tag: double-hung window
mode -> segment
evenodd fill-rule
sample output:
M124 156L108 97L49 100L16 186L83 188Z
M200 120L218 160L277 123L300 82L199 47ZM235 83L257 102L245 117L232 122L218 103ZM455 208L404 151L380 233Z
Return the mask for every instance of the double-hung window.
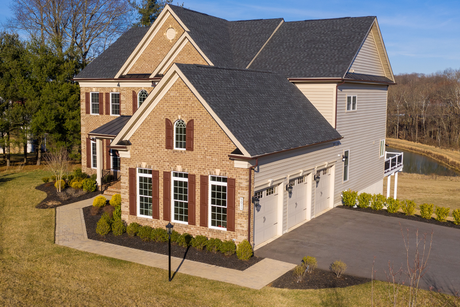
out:
M343 180L344 182L349 180L349 160L350 152L349 150L345 150L343 156Z
M97 151L96 142L95 140L91 140L91 167L93 168L97 168Z
M138 175L138 211L140 216L152 217L152 170L139 168L137 169Z
M210 176L210 195L209 199L210 203L210 228L217 228L226 230L227 226L227 178L218 176Z
M173 203L172 201L173 209L173 222L181 222L188 223L188 174L180 172L172 172L172 195Z
M145 90L141 90L138 95L138 107L140 107L146 99L148 96L148 92Z
M174 149L185 150L186 148L186 125L184 121L180 119L175 122L174 127Z
M96 115L94 114L99 114L99 93L97 92L92 92L90 93L91 107L91 114Z
M385 155L385 139L384 139L380 140L379 156L382 157Z
M355 95L353 96L347 96L347 111L353 111L357 110L357 96Z
M111 111L111 115L120 115L120 93L116 93L112 92L110 98L111 99L110 103Z

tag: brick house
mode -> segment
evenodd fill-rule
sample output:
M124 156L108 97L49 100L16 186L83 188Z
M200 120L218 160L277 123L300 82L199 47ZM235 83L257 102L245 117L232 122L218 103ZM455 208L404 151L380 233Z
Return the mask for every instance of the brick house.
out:
M394 79L376 18L366 17L286 22L282 19L238 21L232 22L168 4L151 28L133 28L124 34L75 78L81 85L82 166L87 173L96 173L99 185L108 171L119 175L122 200L122 218L128 223L134 222L155 227L164 227L170 220L177 231L240 242L247 238L256 248L341 203L340 192L350 188L361 192L382 193L385 157L384 149L387 91Z

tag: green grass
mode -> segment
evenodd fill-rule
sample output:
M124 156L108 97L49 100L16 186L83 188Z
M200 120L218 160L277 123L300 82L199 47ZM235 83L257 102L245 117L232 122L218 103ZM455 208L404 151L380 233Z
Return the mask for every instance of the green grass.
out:
M340 289L312 290L289 290L266 287L259 291L178 273L172 282L168 282L167 271L105 257L60 246L54 244L54 229L55 209L36 209L35 206L45 197L44 193L33 189L47 173L42 170L17 172L0 172L0 306L59 306L63 305L78 306L158 306L279 306L369 306L371 302L371 283ZM375 288L382 306L387 305L384 282L376 282Z

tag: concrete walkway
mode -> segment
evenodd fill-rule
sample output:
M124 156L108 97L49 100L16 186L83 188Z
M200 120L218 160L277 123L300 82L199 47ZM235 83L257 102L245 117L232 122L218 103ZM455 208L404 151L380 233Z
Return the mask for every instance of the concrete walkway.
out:
M144 251L88 239L83 214L82 208L92 205L93 198L72 204L63 206L56 208L56 225L55 242L60 245L65 246L79 250L127 261L158 268L168 270L168 256ZM173 272L178 268L178 273L186 274L213 280L221 281L259 290L296 266L293 264L267 258L263 260L243 271L235 270L202 263L188 260L187 259L181 264L183 259L172 257L171 264Z

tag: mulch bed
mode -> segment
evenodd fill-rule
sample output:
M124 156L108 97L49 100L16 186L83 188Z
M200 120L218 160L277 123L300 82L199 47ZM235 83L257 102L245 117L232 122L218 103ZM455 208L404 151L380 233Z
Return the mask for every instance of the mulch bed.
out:
M97 223L101 217L101 214L95 215L91 215L91 206L83 208L84 216L88 238L90 239L118 245L161 254L168 255L168 242L144 242L138 237L131 237L126 233L120 236L115 236L111 233L110 233L104 237L96 233L96 229ZM176 257L208 264L242 271L250 267L260 261L264 259L264 258L254 256L247 261L239 260L236 255L226 256L220 253L215 253L199 250L193 247L185 248L171 243L171 255Z
M382 215L395 217L410 220L422 222L441 226L455 228L460 229L460 225L456 225L451 221L442 222L438 221L433 218L429 219L425 219L420 216L416 215L408 216L401 212L394 213L390 213L386 210L374 210L371 208L358 208L360 207L355 208L347 206L338 206L337 208L360 211L369 213Z
M64 189L60 192L57 192L53 182L49 182L43 184L36 187L36 189L41 191L46 192L47 196L44 200L37 205L36 208L43 209L53 208L72 203L92 198L100 194L100 191L90 192L86 192L80 189L74 189L70 187Z
M289 271L274 281L269 286L277 288L298 289L313 289L336 288L341 288L356 285L362 284L372 281L368 278L357 277L349 275L342 275L339 279L332 271L328 271L319 269L315 269L312 273L307 273L300 282L298 279L293 273L293 270Z

